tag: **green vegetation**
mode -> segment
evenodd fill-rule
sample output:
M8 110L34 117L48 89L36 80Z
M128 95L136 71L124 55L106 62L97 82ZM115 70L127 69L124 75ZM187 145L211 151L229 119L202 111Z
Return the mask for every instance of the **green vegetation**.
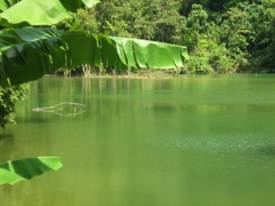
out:
M161 0L106 0L89 11L80 10L69 23L65 24L67 29L72 30L87 30L93 32L101 32L108 35L123 36L134 38L140 38L183 45L187 47L190 53L190 59L184 65L182 72L201 73L217 72L221 73L244 72L274 72L275 38L275 1L269 0L231 0L227 1L221 0L171 0L167 1Z
M10 184L12 185L21 181L25 180L29 180L33 178L35 176L40 175L46 172L59 170L63 165L62 164L59 157L34 157L36 158L21 159L23 160L8 161L4 163L0 164L0 185L5 184Z
M104 35L99 35L80 32L64 32L51 28L41 28L23 27L25 28L11 29L0 33L0 39L7 40L4 38L8 35L9 39L3 43L6 44L2 49L2 73L2 85L9 84L16 85L40 78L45 74L56 71L60 68L74 68L83 64L88 64L99 67L110 68L117 71L124 71L138 69L156 68L160 69L175 68L179 68L183 67L183 63L187 55L187 51L186 47L156 42L135 39L112 37ZM17 55L10 55L15 53Z
M14 122L14 118L13 114L15 111L15 103L19 100L24 98L25 97L25 93L27 89L27 86L25 85L21 85L17 86L11 86L13 87L4 88L0 87L0 126L1 128L5 128L6 124L9 122Z

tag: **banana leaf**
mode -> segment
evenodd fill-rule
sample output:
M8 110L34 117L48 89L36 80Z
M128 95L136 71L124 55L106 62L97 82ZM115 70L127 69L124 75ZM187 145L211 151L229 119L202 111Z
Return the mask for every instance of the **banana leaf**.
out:
M20 1L22 0L0 0L0 11L4 11L14 5Z
M67 54L67 67L73 68L82 64L90 64L94 66L102 66L105 68L111 68L117 70L140 69L171 69L184 67L184 63L188 56L187 48L184 46L145 40L128 38L114 37L103 35L90 34L78 32L66 32L61 37L63 41L67 43L68 49Z
M70 15L63 5L59 0L49 0L45 1L37 0L23 0L6 10L0 14L0 25L5 27L10 26L21 24L26 24L35 26L40 25L51 25L56 24L61 21L67 18L70 18Z
M136 39L115 37L109 37L112 41L112 45L115 45L116 52L119 56L120 61L129 68L140 68L147 69L145 68L158 69L180 68L184 66L184 59L188 58L187 51L186 47L165 43L156 42L152 41ZM109 52L104 52L105 56Z
M0 84L3 86L9 84L14 85L41 78L45 74L56 71L61 68L74 68L83 64L89 64L93 66L101 66L121 71L140 69L165 69L180 68L184 66L184 62L188 56L186 47L182 46L158 42L135 39L112 37L104 35L100 35L76 32L60 32L56 30L48 28L38 28L26 27L21 29L11 29L0 33Z
M54 71L54 66L57 68L64 67L65 63L65 46L60 39L61 33L54 29L26 27L21 29L12 29L5 31L0 32L0 81L2 82L2 86L6 86L8 83L7 81L9 77L11 84L17 84L40 78L46 73Z
M67 18L71 18L69 11L74 11L78 8L85 7L91 8L100 1L98 0L28 0L14 1L10 0L6 1L4 0L0 0L0 11L4 11L0 15L0 25L3 27L10 27L16 25L22 25L43 26L47 26L56 24Z
M8 5L7 4L4 0L0 0L0 11L4 11L4 10L8 9Z
M4 163L0 164L0 185L7 184L13 185L14 184L24 180L29 180L36 176L41 175L46 172L53 171L57 171L63 166L59 157L33 157L35 158L21 159L23 160L8 161Z

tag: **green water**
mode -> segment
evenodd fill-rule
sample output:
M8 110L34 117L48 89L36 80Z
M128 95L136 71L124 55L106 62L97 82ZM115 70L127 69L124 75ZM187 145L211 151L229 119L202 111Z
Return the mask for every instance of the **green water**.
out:
M0 161L39 155L58 155L62 157L65 168L55 173L50 173L27 182L23 182L13 186L0 186L0 205L7 206L206 206L275 206L275 76L238 75L240 76L208 77L193 77L169 80L90 79L91 80L49 78L31 84L28 100L18 105L17 124L8 128L7 137L0 137ZM86 105L86 112L77 116L65 117L53 113L33 112L33 108L55 105L62 102L76 102Z

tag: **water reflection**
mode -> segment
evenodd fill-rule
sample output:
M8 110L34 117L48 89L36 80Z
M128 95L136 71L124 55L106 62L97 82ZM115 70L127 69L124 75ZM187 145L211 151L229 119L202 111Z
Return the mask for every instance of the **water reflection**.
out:
M275 132L274 128L275 114L273 107L275 103L275 81L271 77L267 79L260 77L224 78L195 78L176 80L79 79L46 79L32 84L29 99L17 107L19 124L11 128L14 140L0 147L0 159L41 155L57 155L62 157L65 167L56 173L35 178L30 182L23 182L11 188L0 188L0 196L1 204L11 206L43 206L108 205L117 206L125 205L138 206L142 205L159 206L180 206L184 205L193 206L245 206L272 206L275 201L275 171L274 158ZM52 105L64 101L77 102L87 105L87 112L74 118L63 118L49 114L30 112L38 105Z
M25 123L36 124L41 124L45 123L54 122L55 120L55 118L54 117L50 118L46 118L41 116L36 116L34 114L32 118L16 117L16 120L17 124Z
M0 130L0 141L5 141L10 140L14 138L14 135L13 134L4 132Z
M261 147L260 147L257 149L258 153L262 154L267 155L275 156L275 146L273 145L266 145Z

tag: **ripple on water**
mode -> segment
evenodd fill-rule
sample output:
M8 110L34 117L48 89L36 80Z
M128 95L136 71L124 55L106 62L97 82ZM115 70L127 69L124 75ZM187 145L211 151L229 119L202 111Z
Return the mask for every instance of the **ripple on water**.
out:
M275 147L274 138L268 137L263 137L252 135L244 136L238 135L234 136L220 135L208 137L198 136L193 136L173 137L153 139L150 144L153 146L172 148L187 151L197 151L211 153L248 153L258 155L275 155Z

